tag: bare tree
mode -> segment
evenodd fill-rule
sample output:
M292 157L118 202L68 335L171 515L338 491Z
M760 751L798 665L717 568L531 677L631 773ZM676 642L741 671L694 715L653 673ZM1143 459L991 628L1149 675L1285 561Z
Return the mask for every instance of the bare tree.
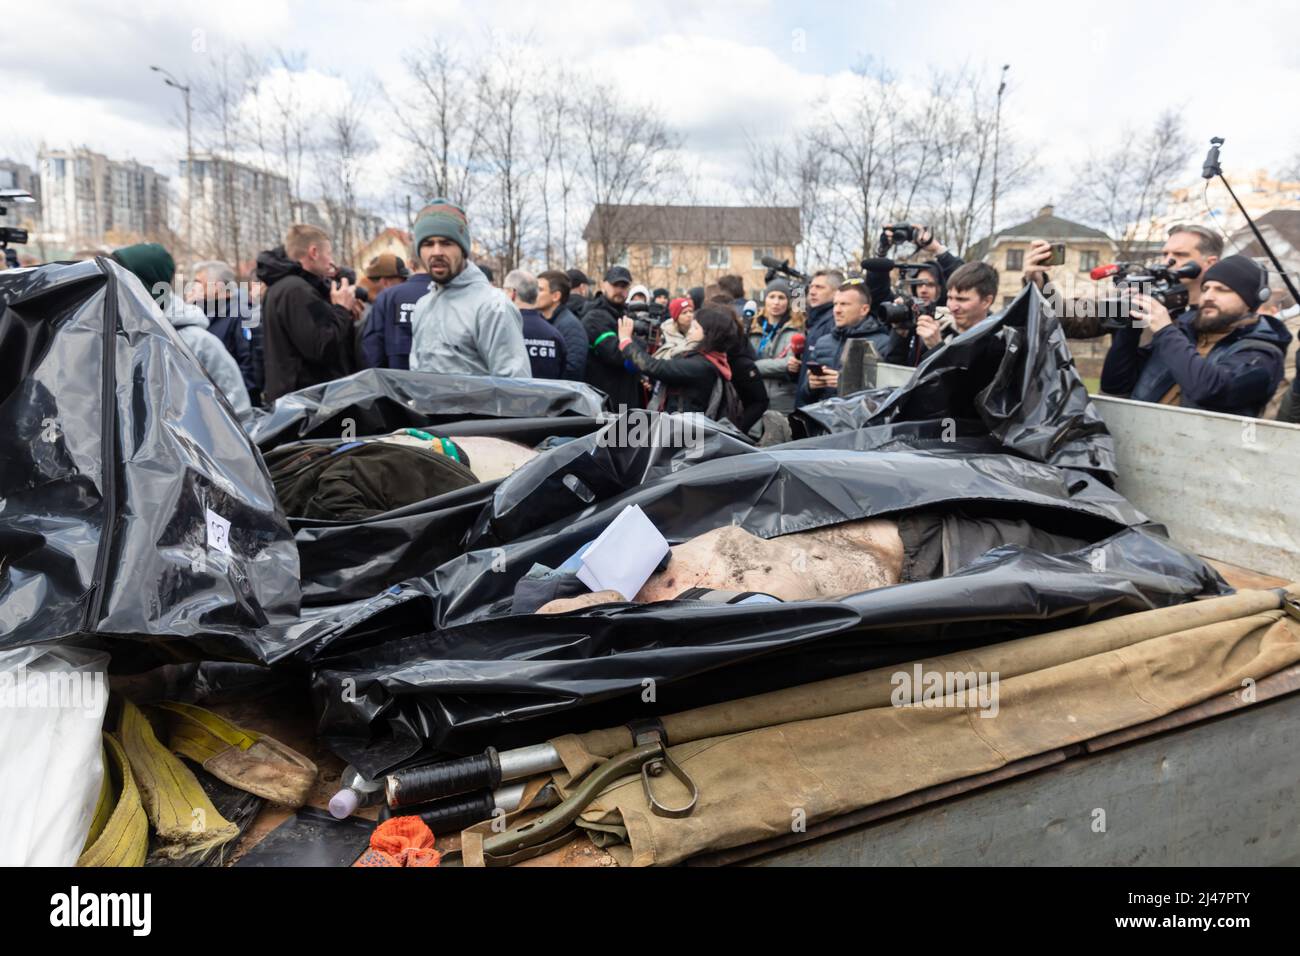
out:
M371 92L369 86L352 84L347 98L337 104L324 116L323 132L317 153L318 172L324 203L328 212L333 238L343 263L353 264L359 246L369 237L361 235L360 206L360 183L375 142L364 121Z
M261 69L248 58L225 52L211 56L209 71L193 83L197 139L202 150L212 157L204 176L187 175L188 182L206 191L209 202L199 204L204 222L199 222L201 248L190 253L217 257L238 264L246 251L239 210L236 153L242 142L244 117L240 114L246 97L255 86Z
M574 186L574 167L570 155L570 135L567 122L569 81L563 70L549 76L538 88L532 99L538 159L541 163L541 183L540 198L542 203L544 248L543 259L548 265L558 262L561 268L567 268L569 263L568 234L569 202ZM558 210L555 202L558 197Z
M751 133L746 133L748 181L741 189L749 205L760 207L798 207L803 241L797 251L798 263L806 269L829 261L834 240L833 231L827 231L832 203L829 190L830 161L821 148L800 130L795 130L785 141L763 142Z
M407 56L404 62L409 81L408 89L390 96L393 114L403 137L411 147L410 159L403 173L404 183L419 196L420 204L435 197L446 197L466 209L471 204L476 186L475 170L483 147L484 115L482 98L477 95L477 78L440 39Z
M1130 129L1123 130L1118 139L1101 152L1094 152L1075 170L1075 188L1071 195L1083 215L1106 230L1118 242L1121 257L1129 257L1137 245L1151 239L1155 219L1166 207L1170 190L1185 167L1191 148L1180 114L1169 109L1158 117L1150 132L1143 136Z
M523 260L533 186L533 145L527 137L536 127L528 122L533 100L526 93L535 80L518 66L509 46L494 43L497 53L488 70L478 79L477 92L484 121L482 127L483 159L489 179L492 201L487 207L490 226L486 234L496 236L491 250L503 274L517 268Z
M593 93L576 106L575 113L576 134L580 140L579 174L592 204L594 233L590 241L600 249L600 262L590 264L603 271L620 254L627 244L633 224L624 213L627 206L649 201L664 186L680 141L669 129L665 121L654 109L643 106L628 106L620 103L607 85L592 83Z
M835 250L847 258L855 254L865 254L872 246L877 224L882 223L882 212L891 205L897 187L897 125L900 119L895 83L886 71L863 64L854 69L860 85L846 106L838 104L827 110L824 121L811 132L814 143L835 163L835 176L854 230L853 237L842 236ZM845 239L856 246L843 244Z

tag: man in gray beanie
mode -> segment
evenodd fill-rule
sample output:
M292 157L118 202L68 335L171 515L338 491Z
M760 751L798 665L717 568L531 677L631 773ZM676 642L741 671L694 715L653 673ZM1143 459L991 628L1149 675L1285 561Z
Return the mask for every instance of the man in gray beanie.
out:
M1140 401L1177 405L1256 418L1280 383L1290 336L1280 319L1254 312L1269 296L1267 272L1250 258L1238 255L1218 260L1201 277L1200 307L1173 319L1162 303L1147 295L1134 295L1130 314L1137 321L1115 332L1101 375L1102 391ZM1154 333L1148 346L1139 345L1144 324Z
M424 264L432 281L431 290L416 303L412 317L411 370L439 373L523 377L531 376L519 313L501 293L491 286L483 272L469 259L470 239L465 211L448 200L438 198L419 212L413 228L416 255Z

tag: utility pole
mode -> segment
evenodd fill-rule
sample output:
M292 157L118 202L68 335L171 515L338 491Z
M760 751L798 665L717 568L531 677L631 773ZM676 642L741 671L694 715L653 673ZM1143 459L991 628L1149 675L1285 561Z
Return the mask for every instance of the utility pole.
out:
M1009 68L1009 63L1001 67L1000 82L997 92L997 103L995 117L995 147L993 161L993 173L991 203L990 232L990 242L996 233L996 209L998 185L998 163L1000 140L1000 114L1003 95L1006 88L1006 75Z
M193 258L194 248L192 230L192 207L193 185L192 171L193 161L190 86L181 83L167 71L156 65L149 68L163 76L165 85L175 88L182 93L184 103L186 134L186 178L185 231L186 236L187 258Z

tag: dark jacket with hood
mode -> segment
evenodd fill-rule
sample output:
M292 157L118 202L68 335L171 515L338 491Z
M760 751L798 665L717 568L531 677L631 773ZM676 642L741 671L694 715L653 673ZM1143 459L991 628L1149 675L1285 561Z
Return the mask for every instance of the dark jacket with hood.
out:
M1180 386L1179 406L1256 417L1272 397L1283 376L1285 356L1291 338L1282 322L1271 315L1258 316L1258 322L1233 329L1216 343L1204 358L1197 353L1196 310L1192 310L1155 334L1148 346L1138 346L1143 329L1132 326L1115 331L1102 371L1100 385L1104 393L1158 404L1174 385Z
M413 273L401 283L384 290L378 294L366 319L361 340L361 361L364 368L377 368L410 369L409 358L412 346L412 317L416 302L430 291L431 280L427 273Z
M288 258L282 246L258 254L257 275L267 286L261 313L265 353L265 402L270 403L282 395L313 385L343 377L355 371L353 318L349 311L330 302L328 281L305 271L298 263Z
M600 292L590 303L582 318L589 348L585 372L585 381L607 394L610 409L617 412L622 405L630 409L644 407L644 402L639 373L619 351L617 325L619 319L624 313L624 307L611 302Z
M692 351L670 359L655 359L639 339L634 339L621 351L623 355L663 390L663 412L693 412L706 413L717 382L720 376L727 381L732 381L732 371L727 356L716 352L704 353Z

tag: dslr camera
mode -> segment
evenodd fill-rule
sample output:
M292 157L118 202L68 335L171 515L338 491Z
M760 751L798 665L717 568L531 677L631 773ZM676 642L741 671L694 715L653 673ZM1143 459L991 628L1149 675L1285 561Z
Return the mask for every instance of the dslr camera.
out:
M891 291L891 301L883 302L880 308L880 315L884 322L902 333L910 334L915 330L918 318L923 315L934 316L936 312L936 303L923 301L915 296L915 287L927 270L922 264L905 264L901 263L896 266L900 271L900 281L901 289Z
M916 243L918 238L916 229L911 224L897 224L883 227L880 242L882 250L892 244L896 246L905 243ZM885 235L886 231L892 232L892 241Z

